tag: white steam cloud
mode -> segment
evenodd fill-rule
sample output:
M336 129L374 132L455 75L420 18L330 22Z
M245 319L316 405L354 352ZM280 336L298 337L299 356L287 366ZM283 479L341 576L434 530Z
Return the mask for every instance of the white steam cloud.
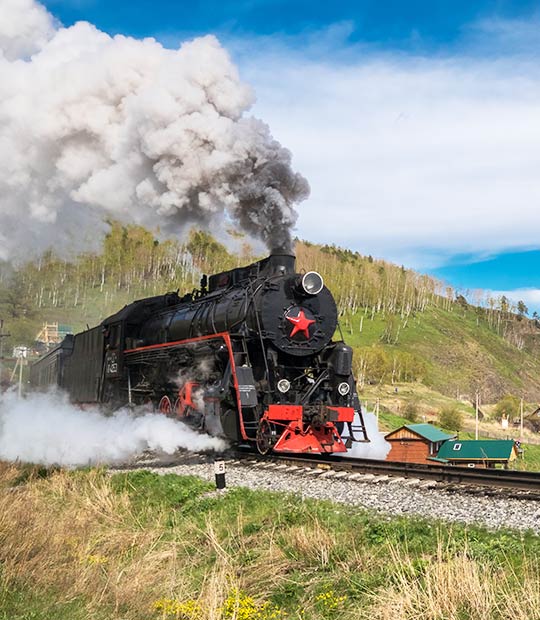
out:
M218 230L227 220L236 224L245 232L264 241L271 248L289 247L297 214L292 205L309 194L307 181L291 169L291 155L272 136L264 122L246 115L254 100L250 89L242 83L228 55L213 35L196 39L175 50L166 49L153 39L138 40L123 36L110 37L85 21L68 28L60 27L41 5L33 0L1 0L0 15L0 259L48 248L79 248L95 240L105 228L104 220L109 217L159 228L167 234L177 233L194 223Z
M97 408L82 410L71 405L65 395L58 393L33 393L19 400L13 392L0 395L0 459L4 460L53 465L73 466L122 462L148 449L173 454L179 447L195 451L206 450L222 450L227 446L223 440L198 433L180 422L159 414L148 413L139 415L127 410L120 410L109 416L103 415Z
M345 456L359 458L363 458L379 460L385 460L387 455L391 448L391 444L384 439L384 434L379 431L377 418L374 413L364 411L363 416L369 441L368 443L354 443ZM358 426L358 419L355 417L354 426ZM346 429L343 436L348 436Z

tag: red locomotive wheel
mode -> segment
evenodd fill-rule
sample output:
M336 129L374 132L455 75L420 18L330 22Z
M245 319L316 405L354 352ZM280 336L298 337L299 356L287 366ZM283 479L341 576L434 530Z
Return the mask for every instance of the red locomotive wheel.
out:
M164 395L161 399L159 403L158 408L159 412L169 416L172 414L173 408L170 398L166 395Z

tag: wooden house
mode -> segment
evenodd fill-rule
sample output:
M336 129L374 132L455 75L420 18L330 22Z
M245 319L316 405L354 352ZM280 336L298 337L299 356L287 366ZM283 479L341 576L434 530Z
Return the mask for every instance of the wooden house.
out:
M492 468L499 464L506 468L511 461L515 460L518 456L518 448L513 440L462 440L454 439L446 442L442 445L436 457L429 460L436 462L469 467Z
M455 438L455 435L450 435L433 425L432 424L412 424L403 426L389 433L385 436L385 440L391 444L391 449L386 458L389 461L417 463L424 463L429 464L429 459L436 456L443 442Z

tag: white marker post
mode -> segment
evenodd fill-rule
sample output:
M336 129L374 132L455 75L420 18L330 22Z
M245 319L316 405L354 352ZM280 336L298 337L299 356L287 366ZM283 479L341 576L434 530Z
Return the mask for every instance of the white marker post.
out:
M216 489L222 490L226 487L225 472L225 461L216 461L214 464L215 481L216 485Z

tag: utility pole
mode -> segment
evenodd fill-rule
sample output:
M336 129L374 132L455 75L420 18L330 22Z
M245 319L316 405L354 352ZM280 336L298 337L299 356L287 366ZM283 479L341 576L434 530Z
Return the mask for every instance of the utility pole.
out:
M521 398L520 403L520 441L523 441L523 425L524 407L523 398Z
M4 323L3 319L0 319L0 387L2 382L3 366L3 339L8 337L11 335L8 333L4 333L3 330Z
M19 400L22 396L22 392L23 374L23 370L24 358L20 358L19 373L18 390L18 394Z
M478 440L479 438L479 395L477 390L476 394L475 405L475 439Z
M13 370L11 377L10 382L12 382L18 369L19 372L18 383L18 395L20 399L22 397L23 377L23 366L26 365L26 360L28 353L28 348L24 346L20 346L15 348L15 355L17 359L16 364Z

